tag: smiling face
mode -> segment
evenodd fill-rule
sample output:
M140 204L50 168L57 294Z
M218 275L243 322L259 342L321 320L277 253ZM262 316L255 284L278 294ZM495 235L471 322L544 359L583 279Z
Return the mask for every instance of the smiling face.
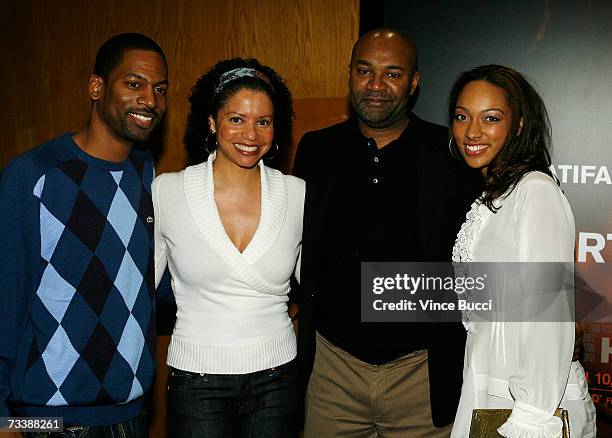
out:
M209 121L212 131L216 133L217 143L217 160L221 160L220 163L228 160L235 165L244 168L253 168L271 147L274 137L274 128L273 124L274 110L273 104L266 92L244 88L239 90L228 99L218 111L216 120L211 117Z
M406 108L410 97L417 87L419 80L419 74L415 70L415 51L411 43L393 32L374 32L363 37L356 45L352 56L349 77L349 86L351 103L361 122L373 128L389 128L401 123L407 119Z
M123 142L146 141L153 130L158 124L166 109L166 96L168 85L166 64L162 57L156 52L144 50L127 50L123 53L122 62L110 72L106 80L93 74L90 79L90 94L95 103L95 109L110 135Z
M485 81L477 80L466 84L457 99L452 126L453 137L462 156L470 167L480 169L485 174L488 165L501 150L509 134L512 124L512 113L502 89Z

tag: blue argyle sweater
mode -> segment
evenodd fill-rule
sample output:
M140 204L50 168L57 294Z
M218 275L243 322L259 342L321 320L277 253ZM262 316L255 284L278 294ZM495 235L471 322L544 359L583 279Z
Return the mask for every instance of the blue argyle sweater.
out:
M150 189L154 171L150 153L133 151L125 162L113 163L92 157L77 147L70 134L64 134L21 155L4 169L0 182L0 417L9 415L9 410L24 416L56 416L64 418L64 424L95 425L113 424L133 417L143 409L143 395L151 386L154 371L155 339L153 255L153 212Z

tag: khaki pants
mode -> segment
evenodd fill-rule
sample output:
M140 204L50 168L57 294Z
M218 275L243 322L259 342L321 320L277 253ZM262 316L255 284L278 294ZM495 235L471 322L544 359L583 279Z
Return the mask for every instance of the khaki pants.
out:
M356 358L336 347L317 333L315 361L306 396L306 416L304 432L304 438L330 438L334 437L363 438L449 437L452 425L440 429L433 426L431 415L426 351L418 351L379 366L371 365Z

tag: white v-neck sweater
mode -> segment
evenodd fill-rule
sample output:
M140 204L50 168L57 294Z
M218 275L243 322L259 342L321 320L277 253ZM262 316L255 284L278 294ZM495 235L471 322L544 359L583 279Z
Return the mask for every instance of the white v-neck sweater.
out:
M157 286L166 267L170 270L177 307L177 318L168 352L167 364L175 368L192 372L218 374L244 374L274 367L291 361L296 355L296 341L291 321L287 313L289 279L296 267L300 253L305 185L304 181L259 164L261 173L261 210L260 223L249 245L241 254L226 234L215 202L212 161L214 154L208 161L176 173L165 173L155 179L153 185L153 201L155 212L155 269Z

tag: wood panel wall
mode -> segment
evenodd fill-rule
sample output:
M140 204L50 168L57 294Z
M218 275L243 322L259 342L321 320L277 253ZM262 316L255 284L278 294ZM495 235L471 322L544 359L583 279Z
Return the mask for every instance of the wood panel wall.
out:
M11 158L35 145L64 131L77 130L85 123L89 108L86 86L97 49L110 35L131 31L144 33L155 39L165 51L170 67L169 79L171 84L167 115L160 136L158 171L178 170L184 168L187 157L182 145L184 125L188 109L187 97L195 80L218 60L234 56L255 57L274 68L286 79L298 106L301 99L341 97L346 95L348 58L353 43L358 36L359 0L44 0L3 1L4 20L0 33L0 46L3 56L3 66L0 70L0 99L2 110L2 128L0 132L0 166L6 164ZM305 111L317 112L306 105Z
M294 135L296 142L305 131L335 123L347 117L347 68L352 45L358 36L360 0L20 0L2 2L4 18L0 31L0 47L3 61L0 70L0 106L2 125L0 132L0 167L22 152L65 131L76 131L85 123L89 112L87 85L97 49L109 37L120 32L139 32L147 34L160 44L168 58L170 87L166 118L154 141L158 153L157 172L174 171L184 168L188 158L182 144L184 126L188 110L187 98L196 79L218 60L235 56L254 57L276 69L286 80L293 93L296 116ZM154 388L152 438L165 436L165 356L169 338L164 336L158 339L158 378Z

